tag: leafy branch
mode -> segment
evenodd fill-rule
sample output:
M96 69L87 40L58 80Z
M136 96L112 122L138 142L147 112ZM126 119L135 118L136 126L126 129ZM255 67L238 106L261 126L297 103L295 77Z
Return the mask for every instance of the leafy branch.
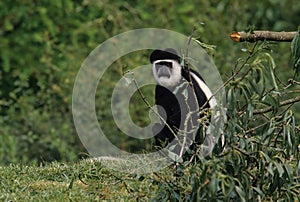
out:
M251 43L259 41L267 41L286 42L291 42L291 55L292 65L295 70L295 72L298 76L300 73L300 47L299 43L300 43L299 39L300 33L300 27L299 25L298 31L286 32L263 31L252 31L248 32L242 31L238 32L234 32L230 34L230 38L235 42L251 42Z

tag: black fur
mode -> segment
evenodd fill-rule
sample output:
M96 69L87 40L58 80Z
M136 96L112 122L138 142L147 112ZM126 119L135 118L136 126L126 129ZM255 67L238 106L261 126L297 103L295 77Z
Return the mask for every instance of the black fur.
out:
M157 60L170 59L172 59L178 61L180 64L180 60L181 60L177 53L174 49L168 48L169 49L161 50L154 50L150 56L150 62L152 63Z
M172 128L173 132L178 133L178 129L182 129L185 120L180 120L184 117L186 117L189 112L199 110L199 109L210 108L207 98L197 82L190 74L191 72L204 82L200 74L194 70L183 67L181 72L182 78L178 85L171 89L168 89L162 86L157 85L155 91L155 104L161 106L165 111L167 115L165 122ZM153 130L154 134L158 134L155 137L155 144L158 148L162 148L174 140L174 136L171 130L163 123L158 123L154 125ZM167 49L164 51L160 50L156 50L151 54L150 59L151 63L157 60L170 59L177 60L180 64L180 58L177 54L175 50L171 49ZM188 140L191 144L192 142L197 143L201 142L201 137L200 133L201 129L201 125L196 134L196 138L193 138L193 134L188 134ZM189 129L193 126L199 126L198 119L200 118L198 113L193 113L192 118L192 125L190 125ZM181 149L180 146L177 145L173 151L174 153L178 154ZM158 112L161 116L163 114L163 110L158 110ZM159 126L162 124L165 125L161 131L158 130L163 126ZM175 94L172 91L177 87ZM188 85L193 88L187 88L187 84ZM183 103L182 104L181 108L179 103ZM175 140L173 144L177 144ZM188 96L188 101L185 100ZM187 90L185 93L182 91Z

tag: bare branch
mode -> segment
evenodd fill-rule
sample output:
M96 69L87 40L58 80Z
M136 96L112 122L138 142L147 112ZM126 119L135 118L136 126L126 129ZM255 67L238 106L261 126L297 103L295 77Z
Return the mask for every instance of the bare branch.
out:
M243 31L239 32L234 32L230 34L230 38L235 42L242 42L246 41L248 42L265 41L263 40L270 41L289 42L291 42L295 36L297 32L296 31L292 32L283 32L263 31L253 31L248 33Z
M250 59L256 52L255 49L257 44L256 42L253 46L252 50L251 50L249 55L248 56L237 71L229 78L219 87L218 88L213 94L204 104L200 109L201 110L203 110L206 105L217 93L228 85L231 81L235 79L235 78L241 71ZM236 63L235 68L236 69L238 64L239 63ZM249 68L251 68L250 66Z
M300 101L300 96L298 96L287 100L285 100L281 102L280 103L279 105L280 107L295 103ZM274 108L275 107L271 106L266 108L254 110L253 114L255 114L253 115L261 114L272 111Z

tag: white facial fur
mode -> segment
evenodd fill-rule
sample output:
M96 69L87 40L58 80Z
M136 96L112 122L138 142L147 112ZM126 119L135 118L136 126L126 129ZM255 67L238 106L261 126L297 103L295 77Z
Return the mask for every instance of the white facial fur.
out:
M182 78L181 71L182 68L180 64L175 60L165 59L167 60L157 60L153 62L152 67L154 77L158 84L167 88L171 88L177 85L181 79ZM171 62L172 64L172 68L170 69L171 73L170 77L163 76L159 77L158 76L156 69L156 64L160 62Z

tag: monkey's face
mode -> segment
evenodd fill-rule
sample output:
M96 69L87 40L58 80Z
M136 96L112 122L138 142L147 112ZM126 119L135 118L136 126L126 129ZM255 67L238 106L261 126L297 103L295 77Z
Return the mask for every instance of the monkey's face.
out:
M165 87L170 88L176 86L179 82L181 78L181 67L179 63L175 60L171 60L168 59L164 60L157 60L153 62L153 66L152 67L154 76L158 84Z

